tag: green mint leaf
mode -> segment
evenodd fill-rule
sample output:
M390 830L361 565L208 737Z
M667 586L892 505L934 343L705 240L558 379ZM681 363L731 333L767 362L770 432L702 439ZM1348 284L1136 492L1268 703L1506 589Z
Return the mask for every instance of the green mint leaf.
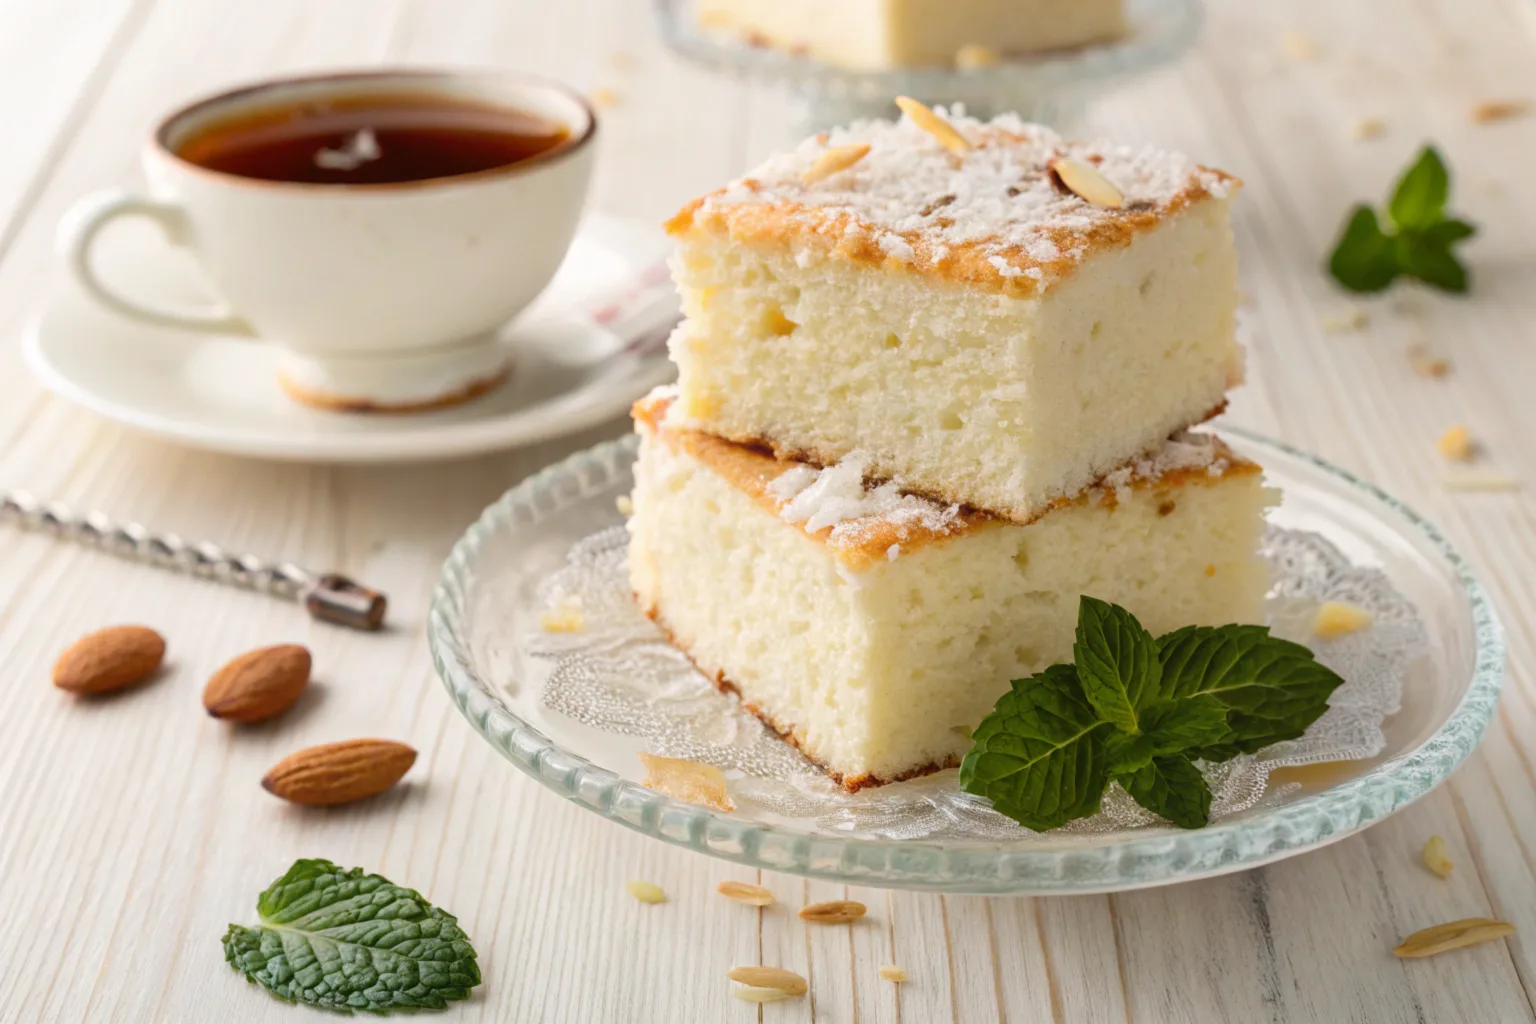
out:
M1356 292L1376 292L1387 287L1401 274L1450 292L1463 293L1469 289L1468 271L1451 251L1453 245L1474 235L1477 228L1468 222L1445 216L1450 186L1448 170L1434 146L1425 146L1412 166L1400 178L1389 201L1388 216L1396 234L1384 232L1372 208L1360 204L1352 208L1328 261L1329 271L1342 286Z
M1476 226L1462 220L1451 218L1439 222L1423 230L1422 234L1426 241L1438 246L1446 247L1475 235L1477 230Z
M1354 208L1330 256L1328 267L1331 274L1344 287L1352 291L1365 293L1381 291L1389 286L1397 277L1399 270L1393 239L1381 231L1374 209L1361 203Z
M1253 752L1285 739L1298 738L1327 708L1327 700L1344 680L1317 661L1306 647L1271 636L1266 626L1230 625L1221 627L1187 627L1161 637L1157 640L1163 672L1165 696L1170 699L1207 696L1228 710L1227 724L1232 734L1220 744L1197 751L1206 760L1223 760L1239 752Z
M1155 752L1152 738L1144 734L1132 734L1115 730L1108 733L1104 741L1107 770L1111 777L1123 775L1137 771L1151 762Z
M1097 812L1108 778L1104 741L1113 728L1101 719L1085 697L1075 667L1057 664L1030 678L1012 681L1012 690L1003 696L973 733L973 745L960 766L960 784L963 791L988 798L996 810L1031 829L1041 832Z
M1394 225L1401 231L1423 230L1432 226L1444 219L1446 205L1449 195L1449 174L1435 147L1426 144L1415 163L1400 178L1390 199L1388 213Z
M1078 676L1085 694L1101 718L1130 733L1139 732L1138 711L1157 696L1161 673L1155 640L1126 609L1083 595L1080 600L1074 655Z
M1434 240L1431 229L1422 233L1404 233L1397 238L1397 261L1403 272L1409 276L1446 291L1456 293L1465 293L1469 286L1467 271L1450 250L1447 244Z
M445 1008L450 1000L464 999L481 980L474 949L453 916L433 906L418 893L358 868L346 871L325 860L300 860L258 897L260 925L252 927L231 924L223 940L226 958L232 967L280 998L342 1012L359 1010L382 1014L395 1009Z
M1139 805L1184 828L1198 828L1208 824L1212 794L1206 781L1194 764L1186 757L1175 755L1153 758L1148 765L1133 774L1117 779Z
M1142 716L1143 729L1149 740L1150 754L1162 756L1224 743L1231 739L1232 731L1228 723L1229 710L1211 694L1176 699L1151 705Z

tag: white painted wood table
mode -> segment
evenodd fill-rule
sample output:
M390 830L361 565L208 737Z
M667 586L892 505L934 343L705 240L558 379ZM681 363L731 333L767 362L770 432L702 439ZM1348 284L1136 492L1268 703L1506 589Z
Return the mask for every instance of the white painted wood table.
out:
M1250 378L1229 415L1364 474L1436 520L1478 566L1509 626L1510 672L1500 713L1478 754L1435 794L1366 833L1304 857L1223 879L1108 897L985 899L852 889L777 875L762 878L786 905L847 895L871 906L864 925L808 928L784 908L760 914L714 896L717 881L755 873L644 839L560 800L504 763L451 706L429 666L423 627L429 593L449 546L480 508L528 473L625 425L526 450L423 468L303 468L216 457L137 437L43 394L22 366L17 338L57 273L50 237L65 206L87 190L135 179L137 143L164 108L234 80L297 69L396 62L485 64L539 71L618 98L605 115L596 207L654 220L786 141L782 103L767 91L711 77L667 57L639 0L0 0L0 487L22 487L196 536L350 572L392 594L394 631L374 637L311 624L296 607L137 567L40 537L0 531L0 1021L292 1021L312 1012L277 1003L224 966L219 941L227 922L253 920L255 894L301 855L379 870L457 913L478 948L486 982L452 1020L673 1022L755 1020L760 1010L731 999L724 974L733 963L783 964L811 978L811 997L763 1008L763 1021L1527 1021L1536 980L1536 402L1535 118L1474 126L1468 110L1485 98L1536 97L1536 7L1525 0L1214 1L1203 42L1186 61L1094 107L1092 130L1175 145L1248 179L1236 225L1256 324ZM1471 248L1476 294L1462 301L1416 291L1366 305L1368 327L1330 334L1323 322L1350 304L1318 270L1344 207L1357 198L1376 199L1423 139L1439 141L1457 173L1454 206L1484 228ZM356 735L395 736L422 751L409 784L365 806L314 814L278 803L256 785L265 768L293 748ZM204 715L197 699L206 675L235 652L286 640L314 649L319 692L279 724L235 733ZM107 702L75 703L47 683L52 658L78 634L121 621L145 621L169 637L174 671L151 686ZM1415 928L1473 914L1508 918L1520 929L1511 940L1416 963L1394 960L1389 948ZM1433 441L1453 423L1468 424L1492 467L1532 485L1516 493L1451 493ZM1442 833L1458 866L1448 882L1427 875L1416 855L1430 833ZM1404 353L1419 344L1453 361L1445 380L1419 378ZM672 901L645 907L623 891L636 876L663 884ZM1383 137L1351 142L1352 119L1382 118ZM1315 60L1284 55L1291 31L1316 40ZM912 979L899 988L877 977L878 964L900 964Z

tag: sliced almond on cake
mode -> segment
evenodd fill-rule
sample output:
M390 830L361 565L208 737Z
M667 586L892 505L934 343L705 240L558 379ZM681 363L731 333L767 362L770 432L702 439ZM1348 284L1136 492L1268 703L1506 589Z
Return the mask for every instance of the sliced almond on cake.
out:
M1063 188L1087 202L1100 208L1119 209L1124 207L1125 199L1119 189L1090 164L1068 158L1056 158L1049 163L1050 171Z

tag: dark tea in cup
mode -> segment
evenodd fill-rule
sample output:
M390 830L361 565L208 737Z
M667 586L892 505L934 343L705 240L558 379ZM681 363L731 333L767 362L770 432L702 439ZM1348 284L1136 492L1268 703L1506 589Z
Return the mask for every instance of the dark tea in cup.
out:
M403 183L473 174L521 163L562 148L571 138L568 128L527 112L450 95L416 92L393 95L372 93L307 99L287 105L254 108L205 125L176 146L178 157L213 171L260 180L311 184L366 185Z

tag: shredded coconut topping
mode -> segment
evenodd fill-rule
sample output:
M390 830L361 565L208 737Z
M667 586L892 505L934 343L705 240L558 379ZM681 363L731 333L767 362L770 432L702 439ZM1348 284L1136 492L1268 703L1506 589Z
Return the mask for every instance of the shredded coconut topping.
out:
M1100 487L1114 492L1123 501L1136 482L1155 480L1175 471L1204 468L1210 476L1221 476L1229 466L1215 435L1185 430L1175 434L1154 452L1135 461L1122 466L1104 477Z
M784 503L779 515L788 522L800 524L811 534L831 526L833 541L853 541L877 524L941 534L959 521L959 505L946 506L902 492L894 481L870 488L865 484L871 461L867 453L856 450L834 465L820 470L801 465L785 471L768 485L771 496Z
M887 257L920 265L937 265L957 245L973 245L1002 278L1042 279L1036 269L1054 264L1057 276L1084 257L1091 243L1103 240L1102 228L1116 230L1135 223L1141 226L1200 196L1226 197L1235 180L1171 151L1103 142L1068 142L1047 127L1026 123L1011 113L986 122L965 116L959 108L939 111L975 147L959 158L905 116L897 121L862 121L806 139L796 148L773 158L703 203L705 213L743 204L792 203L807 208L791 215L814 223L847 216L846 237L867 231ZM1062 155L1090 165L1126 197L1120 210L1097 207L1055 184L1047 163ZM827 150L862 143L870 144L868 156L837 175L807 184L803 175Z
M810 465L796 464L778 476L766 486L768 494L780 502L788 503L816 481L818 470Z

